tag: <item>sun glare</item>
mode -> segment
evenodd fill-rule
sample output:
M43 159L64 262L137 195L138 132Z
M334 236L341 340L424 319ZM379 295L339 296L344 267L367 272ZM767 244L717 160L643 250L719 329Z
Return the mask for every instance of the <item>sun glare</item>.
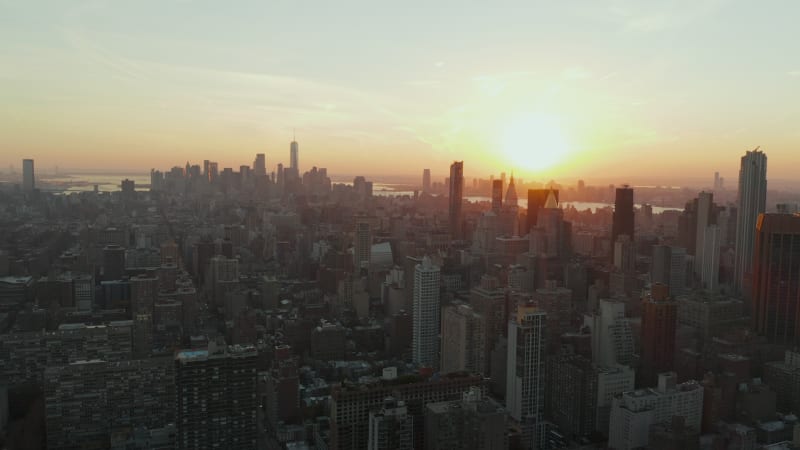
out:
M531 171L541 171L546 170L565 162L570 149L559 122L557 118L550 116L532 114L519 117L509 123L504 132L502 140L502 149L509 163L513 164L516 169Z

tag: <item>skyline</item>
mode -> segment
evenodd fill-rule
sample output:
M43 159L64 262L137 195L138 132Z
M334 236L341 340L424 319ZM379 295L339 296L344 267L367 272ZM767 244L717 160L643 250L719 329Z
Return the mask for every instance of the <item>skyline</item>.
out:
M223 167L237 167L257 153L267 153L267 168L289 163L289 143L296 128L302 160L340 174L400 175L417 178L424 167L441 176L453 160L464 160L467 178L513 170L522 179L615 179L637 183L636 174L656 171L663 177L706 179L716 170L733 181L741 154L760 145L774 162L769 181L792 178L800 135L792 125L800 120L800 64L787 57L800 51L792 36L791 11L800 12L800 5L785 1L770 10L742 2L715 1L648 4L621 1L594 5L560 5L507 2L502 9L485 5L411 5L388 8L357 1L337 6L241 3L236 10L201 0L128 4L120 2L45 3L49 7L0 1L0 51L11 64L0 70L0 98L7 107L0 111L0 132L4 136L2 168L32 157L43 171L55 165L72 169L142 172L212 157ZM395 154L409 161L426 161L420 165L398 164ZM560 149L554 156L537 153L542 148Z

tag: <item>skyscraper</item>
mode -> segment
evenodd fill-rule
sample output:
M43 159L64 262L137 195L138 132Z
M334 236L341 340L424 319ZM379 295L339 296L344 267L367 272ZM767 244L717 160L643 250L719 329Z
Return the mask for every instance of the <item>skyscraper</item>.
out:
M677 317L677 303L669 295L668 286L660 284L653 284L650 293L646 294L642 301L641 340L641 355L642 375L645 385L652 385L656 380L659 373L673 369L675 350L675 340Z
M354 260L354 269L357 274L363 268L368 270L371 258L372 236L372 220L368 217L360 216L355 218Z
M686 285L686 251L683 247L678 247L662 245L655 245L653 248L653 255L651 273L651 281L654 283L661 283L669 286L670 292L675 296L679 295L684 292Z
M450 168L449 191L449 216L451 237L454 239L461 239L463 190L463 161L452 162Z
M694 270L696 275L700 278L702 274L706 252L705 240L707 233L707 227L716 223L714 212L713 193L705 192L701 192L698 196L696 222L695 257L695 261Z
M266 161L264 153L257 153L253 165L253 171L255 176L261 177L266 176Z
M442 326L441 334L442 338L441 364L440 371L446 373L465 371L472 373L488 374L488 361L486 357L488 353L485 348L486 343L485 328L486 323L483 317L468 305L459 302L448 306L443 309Z
M634 203L633 196L634 192L632 188L625 184L623 187L616 189L615 203L613 215L611 243L616 242L619 235L628 235L633 242L634 238Z
M440 268L432 263L428 257L424 257L421 263L416 266L414 271L413 302L412 360L421 366L438 368L439 362L438 353L439 345L438 340L440 321Z
M491 201L492 209L495 213L499 213L503 203L503 195L502 188L503 190L502 180L497 179L492 181L492 194Z
M800 215L776 214L761 214L757 223L753 265L752 314L754 327L756 332L767 337L770 341L791 344L800 344L800 280L798 276L800 272Z
M422 189L424 193L430 192L431 188L431 174L430 169L424 169L423 172L423 185Z
M23 190L28 191L33 191L35 188L34 159L23 159L23 181L22 186Z
M299 145L294 139L290 144L290 167L295 174L295 175L299 176L300 172L299 165Z
M508 330L506 405L511 417L523 426L523 447L528 448L539 448L535 444L541 433L539 429L543 426L545 402L544 394L545 386L546 324L547 314L533 306L519 306L513 319L509 321Z
M518 199L513 176L512 174L510 181L506 194L503 204L504 206L509 208L518 206Z
M767 156L757 149L752 151L748 151L741 159L737 199L738 209L737 214L734 269L733 278L734 288L740 292L747 289L743 284L744 278L749 276L753 261L753 248L755 241L756 225L759 215L765 212L767 181L766 177L767 163Z
M539 210L544 207L544 206L551 191L554 195L557 204L559 200L559 191L555 189L529 189L528 192L527 229L522 230L521 234L527 234L531 228L538 226L538 218Z

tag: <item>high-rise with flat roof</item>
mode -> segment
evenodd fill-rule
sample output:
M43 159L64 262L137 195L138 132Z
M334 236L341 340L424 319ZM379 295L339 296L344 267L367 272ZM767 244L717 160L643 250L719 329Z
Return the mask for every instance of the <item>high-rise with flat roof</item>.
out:
M507 375L506 388L506 406L511 417L523 426L523 445L534 448L538 439L542 437L541 428L544 422L545 400L545 367L547 314L533 306L519 306L508 325Z
M208 349L179 351L175 356L175 367L177 414L177 449L219 448L234 449L251 449L256 447L257 437L257 413L258 405L256 391L257 374L256 370L257 350L251 346L226 346L223 341L219 344L210 341Z
M408 410L404 402L389 397L384 400L384 404L382 408L374 410L369 413L369 435L368 450L414 450L414 427L413 418L408 414Z
M424 169L423 172L423 176L422 191L426 193L431 191L431 173L430 169Z
M670 296L667 285L653 284L650 292L645 294L642 301L641 338L641 355L642 377L645 385L651 385L656 381L656 374L673 369L675 350L675 341L677 317L677 302Z
M23 190L28 191L33 191L35 188L34 159L23 159L22 165L23 167L23 181L22 186Z
M632 242L634 239L634 201L633 197L634 191L632 187L626 185L616 189L616 193L613 216L611 242L616 242L619 235L628 235Z
M745 277L749 277L752 266L757 222L759 215L765 212L766 202L767 180L766 176L767 168L767 156L757 149L748 152L741 158L737 199L737 217L735 242L736 246L733 279L734 288L738 291L743 291Z
M441 333L442 337L441 363L440 372L445 373L464 371L483 374L488 373L488 353L485 349L486 342L485 331L486 322L482 316L474 311L471 306L459 302L443 308L442 327Z
M481 389L474 387L464 393L462 399L457 401L439 402L427 404L425 412L425 450L487 450L508 448L506 433L506 412L499 404L482 394Z
M464 181L463 174L463 161L457 161L452 163L450 167L449 190L449 222L451 237L454 239L461 239L462 219L462 210Z
M417 364L427 367L438 367L439 363L438 353L439 347L438 338L440 326L440 281L441 275L440 268L432 263L429 257L424 257L421 263L415 267L414 276L413 311L412 360Z

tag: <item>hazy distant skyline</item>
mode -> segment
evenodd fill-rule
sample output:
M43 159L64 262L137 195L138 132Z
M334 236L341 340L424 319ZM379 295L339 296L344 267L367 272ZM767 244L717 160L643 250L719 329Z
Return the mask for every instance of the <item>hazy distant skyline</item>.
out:
M791 1L757 2L710 0L667 2L621 1L592 2L396 3L357 1L340 2L90 1L0 1L0 167L18 166L23 158L34 158L42 171L54 167L135 172L212 159L224 167L251 164L255 153L266 153L269 171L279 162L288 165L292 129L297 130L303 172L313 164L343 174L421 176L423 167L443 175L452 160L464 160L466 177L513 171L525 179L574 178L601 179L645 177L708 178L716 169L726 176L728 189L734 189L740 156L759 144L770 158L769 179L792 179L800 159L800 45L795 32L800 3Z

